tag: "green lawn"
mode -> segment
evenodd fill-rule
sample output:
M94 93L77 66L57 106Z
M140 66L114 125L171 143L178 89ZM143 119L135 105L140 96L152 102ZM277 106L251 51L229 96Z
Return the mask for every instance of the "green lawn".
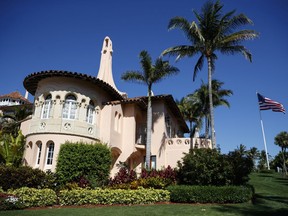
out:
M211 216L223 216L227 215L232 216L284 216L288 215L288 178L283 178L278 174L259 174L253 173L251 176L251 184L255 185L256 199L254 203L249 203L225 205L218 205L172 204L133 206L114 206L86 208L57 208L53 207L39 210L24 210L0 212L0 215L11 216L55 216L59 216L63 215L76 216L83 215L88 216L93 215L109 216L113 215L118 216L133 216L137 215L146 216L144 215L151 216L161 215L170 216L178 216L191 215L196 216L200 215Z

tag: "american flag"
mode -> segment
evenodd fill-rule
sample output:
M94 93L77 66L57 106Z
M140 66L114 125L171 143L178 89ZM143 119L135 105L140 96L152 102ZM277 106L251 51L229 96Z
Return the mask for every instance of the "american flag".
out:
M257 92L258 99L260 110L267 110L272 109L272 111L277 112L281 112L285 114L285 110L284 106L280 103L270 99L270 98L265 97L262 95L258 93Z

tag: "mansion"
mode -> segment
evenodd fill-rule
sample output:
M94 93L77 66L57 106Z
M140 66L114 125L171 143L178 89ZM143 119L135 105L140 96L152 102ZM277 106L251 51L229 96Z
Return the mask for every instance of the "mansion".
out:
M145 146L146 142L147 96L129 98L126 93L119 91L114 83L112 69L112 42L108 36L103 41L99 71L97 77L74 72L50 70L33 73L24 78L24 87L34 98L32 115L22 122L21 129L26 138L26 145L24 155L24 163L34 168L55 171L60 146L66 142L77 142L92 143L96 141L100 141L107 144L111 150L113 159L112 176L118 171L116 165L120 162L125 162L138 173L144 165L146 152ZM196 137L191 140L183 135L190 132L188 127L171 95L154 95L152 99L153 123L151 141L151 168L160 169L167 166L176 167L178 161L183 157L183 153L188 153L191 145L201 147L211 147L209 143L205 146L203 141Z

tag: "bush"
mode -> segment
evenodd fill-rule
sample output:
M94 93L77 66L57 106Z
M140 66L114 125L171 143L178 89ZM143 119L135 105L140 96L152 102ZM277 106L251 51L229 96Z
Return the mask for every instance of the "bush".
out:
M192 149L189 153L184 156L182 163L178 162L179 171L178 172L178 178L179 184L190 185L212 185L216 186L233 185L243 185L247 183L249 179L249 175L253 169L253 159L245 154L238 150L232 151L228 155L222 154L216 149Z
M45 172L38 169L34 169L30 167L25 166L17 168L15 167L2 165L1 167L0 165L0 186L3 190L7 191L9 189L15 189L23 187L44 188L53 188L55 185L56 179L53 173L45 173Z
M178 172L178 178L179 184L190 185L215 185L219 186L231 184L229 176L231 173L231 168L227 160L225 160L224 156L219 153L216 149L192 149L189 153L184 156L182 163L178 162L179 171Z
M39 189L24 187L18 189L9 191L9 193L10 193L18 197L23 206L27 208L28 207L38 207L49 206L53 205L57 203L57 196L55 192L51 189Z
M59 196L59 203L62 205L74 205L95 204L111 205L116 204L126 204L124 205L133 204L149 204L159 202L169 201L170 199L169 192L165 190L149 189L142 189L144 188L136 190L132 190L114 189L116 190L108 189L101 189L89 190L85 189L73 190L68 190L60 191Z
M170 191L170 201L178 203L239 203L246 202L252 200L253 195L253 191L251 187L247 186L224 186L220 187L214 186L195 186L179 185L174 186L170 186L166 189Z
M171 168L169 165L167 168L161 170L157 170L153 169L150 171L145 170L147 169L142 169L142 171L139 179L137 179L137 176L134 170L128 170L127 167L122 167L113 179L111 178L109 182L109 187L115 189L136 189L139 187L148 188L163 189L169 185L177 183L176 182L176 170Z
M229 152L227 156L227 160L232 169L231 170L232 172L230 176L229 177L232 185L241 185L246 184L249 180L249 175L252 171L254 166L253 159L245 154L238 150L234 150L236 151Z
M22 203L21 202L18 197L12 194L4 193L3 191L1 192L0 193L0 210L8 210L23 209L24 207Z
M84 178L89 182L90 186L94 187L101 186L107 184L109 176L111 163L111 153L108 147L100 143L91 144L79 143L70 143L66 142L65 144L61 145L56 169L56 173L58 177L60 185L65 185L66 183L75 182L79 183L79 179Z

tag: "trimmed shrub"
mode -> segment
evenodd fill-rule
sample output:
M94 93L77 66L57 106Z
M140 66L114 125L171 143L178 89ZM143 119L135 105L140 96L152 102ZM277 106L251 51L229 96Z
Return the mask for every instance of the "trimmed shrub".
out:
M38 207L49 206L53 205L57 203L57 196L55 192L51 189L39 189L24 187L8 192L10 193L17 196L24 207Z
M23 187L44 188L52 188L55 186L56 178L53 173L46 173L43 171L39 169L34 169L30 167L25 166L17 168L15 167L2 165L1 167L0 165L0 186L5 192L9 189L15 189Z
M166 189L170 191L170 201L178 203L241 203L246 202L252 200L253 196L253 188L249 186L224 186L220 187L214 186L195 186L179 185L174 186L170 186Z
M72 143L66 142L65 144L61 145L56 169L56 173L60 184L65 185L66 183L77 182L79 183L81 178L85 178L87 180L86 185L90 184L91 187L96 187L104 185L108 183L109 176L111 163L111 154L110 150L106 145L99 143L92 144L80 143Z
M89 190L85 189L73 190L68 190L60 191L59 196L59 203L62 205L74 205L95 204L111 205L116 204L126 204L124 205L132 204L149 204L159 202L164 202L170 200L169 191L165 190L149 189L144 189L142 188L137 190L132 190L114 189L116 190L108 189L101 189Z

